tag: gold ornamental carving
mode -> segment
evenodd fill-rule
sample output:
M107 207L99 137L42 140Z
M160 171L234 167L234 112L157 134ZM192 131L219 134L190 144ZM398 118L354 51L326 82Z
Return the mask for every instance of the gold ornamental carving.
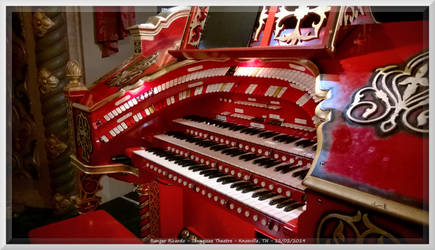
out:
M65 152L68 146L57 138L55 135L51 134L47 139L46 144L48 152L48 156L50 159L54 159L64 152Z
M326 19L326 13L330 11L331 8L328 6L321 6L313 7L303 6L299 6L295 9L291 11L287 10L285 6L281 6L276 14L277 19L275 23L275 34L274 39L279 41L284 42L290 45L296 45L301 42L319 38L320 30L323 24ZM310 30L303 33L301 25L302 24L302 20L306 18L311 15L317 15L320 19L316 24L314 20L311 24L312 32L310 28ZM279 36L281 32L284 28L284 22L291 18L296 18L296 23L295 27L285 27L293 29L293 30L289 35Z
M59 79L52 73L48 70L44 68L42 68L39 72L38 79L40 86L39 88L41 93L44 95L48 94L49 93L58 86L59 82Z
M79 112L76 119L77 129L76 134L77 138L77 142L78 146L82 149L80 151L82 159L86 161L86 162L90 162L90 155L93 151L93 148L91 136L91 132L89 122L85 115L81 112Z
M400 241L390 233L374 225L369 219L367 213L362 214L359 210L355 216L351 216L335 213L331 213L325 216L320 222L319 226L318 226L316 235L317 243L326 243L328 244L333 243L337 244L342 243L353 243L357 244L370 243L400 243ZM374 240L377 242L367 242L370 240Z
M55 23L48 17L46 15L41 9L38 9L37 12L33 13L33 26L35 34L39 37L43 37L47 32L47 31L55 25Z

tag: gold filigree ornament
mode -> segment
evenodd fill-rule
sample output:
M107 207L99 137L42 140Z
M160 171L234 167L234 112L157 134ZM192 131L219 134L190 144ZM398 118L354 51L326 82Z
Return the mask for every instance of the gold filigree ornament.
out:
M83 159L87 162L90 162L90 155L93 151L93 147L90 128L89 122L85 115L81 112L77 115L76 121L77 125L76 132L77 139L77 143L81 148L81 155Z
M324 243L328 244L333 243L337 244L342 243L356 243L354 244L370 243L369 240L375 240L377 241L372 243L400 243L400 241L390 233L374 225L369 219L366 212L363 216L359 210L355 216L351 216L335 213L331 213L325 216L320 222L317 228L316 237L317 243ZM358 225L362 222L362 225Z
M39 37L43 37L51 27L52 27L56 24L48 17L47 17L45 13L40 9L38 9L37 12L33 13L33 18L32 22L35 34Z
M49 93L58 86L59 82L59 79L53 74L48 70L44 68L42 68L39 73L38 79L40 86L39 88L41 93L44 95L45 95Z
M301 6L297 7L292 11L287 10L285 6L281 6L276 14L277 19L275 23L275 32L274 39L283 42L287 43L290 45L296 45L301 42L319 38L320 30L323 24L326 19L326 13L331 10L329 6L318 6L313 8L305 6ZM305 19L311 15L317 15L319 18L319 20L316 24L314 20L311 24L312 32L311 29L305 33L302 33L301 29L302 29L301 25L304 18ZM288 19L292 18L296 18L296 24L292 31L289 35L279 36L281 32L284 28L284 22Z
M385 134L393 132L398 127L403 127L413 132L427 134L429 131L429 81L428 77L429 71L429 55L427 50L411 58L404 67L397 65L389 65L375 70L370 83L366 86L360 89L354 94L353 99L346 112L346 117L353 122L366 125L381 123L377 128L380 134Z

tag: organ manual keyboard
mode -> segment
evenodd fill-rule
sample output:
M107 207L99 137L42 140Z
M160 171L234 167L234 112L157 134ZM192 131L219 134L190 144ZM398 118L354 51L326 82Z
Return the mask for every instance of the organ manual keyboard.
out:
M278 243L428 243L428 81L427 22L423 20L402 22L376 23L368 7L303 7L266 6L242 18L253 21L243 25L235 14L225 14L220 7L170 8L143 24L130 27L136 53L119 67L101 78L89 89L79 82L80 70L71 62L68 69L71 83L65 92L70 101L76 148L71 162L80 170L82 213L98 207L98 178L104 175L136 184L140 196L141 236L144 242L152 243L180 237L207 243L254 243L253 239L266 238ZM243 30L251 34L248 40L234 41L216 38L212 34L221 30L215 25L221 18L235 21L234 33ZM289 22L293 18L301 18L298 13L304 13L304 22Z

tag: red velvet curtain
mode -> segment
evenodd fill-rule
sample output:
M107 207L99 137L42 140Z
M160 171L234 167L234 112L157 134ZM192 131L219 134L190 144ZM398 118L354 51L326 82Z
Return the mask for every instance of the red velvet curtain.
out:
M119 51L117 41L122 39L128 35L127 28L135 24L135 7L115 6L99 6L95 8L95 16L96 34L97 42L101 44L102 52L102 57L106 57Z

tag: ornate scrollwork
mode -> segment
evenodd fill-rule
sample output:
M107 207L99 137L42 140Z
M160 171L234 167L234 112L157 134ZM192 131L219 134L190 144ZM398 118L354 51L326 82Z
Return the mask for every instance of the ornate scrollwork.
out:
M85 116L81 111L77 116L76 120L77 128L76 134L77 138L77 143L78 145L81 149L80 153L83 160L90 162L90 155L93 151L93 147L92 143L90 127L89 122Z
M353 99L346 112L346 117L353 122L361 124L379 124L378 131L382 134L390 133L397 128L399 123L407 129L419 133L429 133L429 82L428 75L429 71L428 62L428 50L411 58L405 66L391 65L376 69L369 85L360 89L354 94Z
M258 19L258 26L255 33L253 41L258 41L261 30L263 30L265 25L265 21L267 20L268 14L267 15L269 8L267 6L263 6L261 13Z
M130 81L142 74L148 67L156 62L158 55L159 57L159 52L157 52L152 55L136 62L127 67L128 68L124 70L111 79L106 83L109 86L123 87L130 84L132 83Z
M43 10L38 9L37 12L33 13L33 27L35 31L35 34L39 37L43 37L51 27L53 27L55 24L50 18L46 16L47 15L41 11Z
M354 243L358 244L367 243L400 243L398 239L386 231L374 225L369 219L367 213L362 215L359 210L355 216L351 216L335 213L328 214L321 220L317 230L316 237L317 243L337 243L335 244L344 243ZM358 225L362 222L362 225Z
M277 19L275 23L275 34L274 39L287 43L291 45L295 45L302 41L306 41L318 38L320 33L320 29L326 19L326 13L331 10L329 6L320 6L312 8L305 6L298 6L295 10L291 11L287 10L285 6L281 6L278 13L276 15ZM314 32L310 30L305 33L302 33L301 28L302 20L311 15L317 15L320 19L316 24L314 20L310 25ZM295 16L297 20L295 27L292 27L293 31L288 35L280 37L279 36L281 32L284 28L284 21Z
M341 10L342 13L338 21L340 26L345 26L352 23L358 16L361 16L366 15L362 6L343 6Z
M40 84L40 92L44 95L45 95L49 93L58 86L59 82L59 80L53 73L48 70L44 68L42 68L39 73L38 79Z

